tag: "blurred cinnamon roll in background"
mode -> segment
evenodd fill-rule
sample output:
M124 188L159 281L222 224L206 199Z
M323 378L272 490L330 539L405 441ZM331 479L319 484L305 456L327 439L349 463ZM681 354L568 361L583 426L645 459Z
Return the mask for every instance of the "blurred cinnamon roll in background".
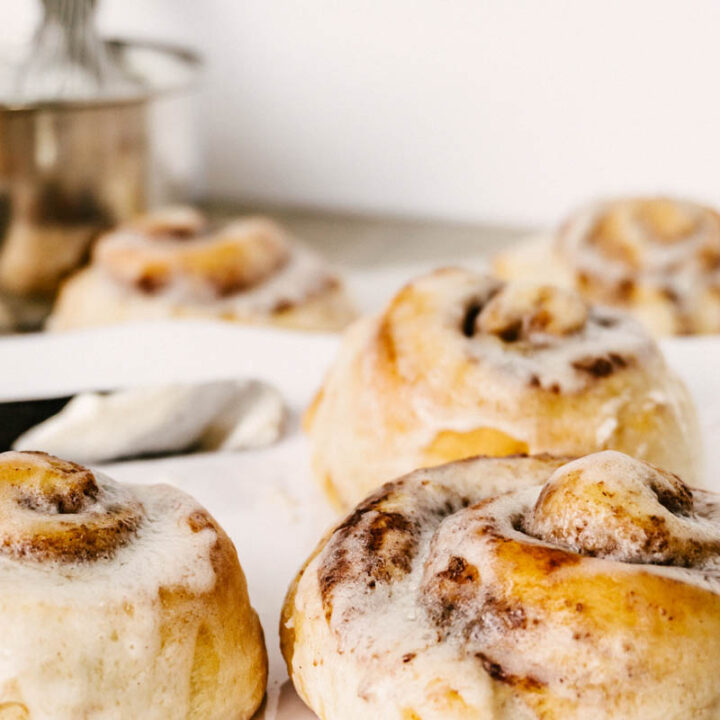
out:
M544 285L509 284L461 269L444 269L420 278L403 288L380 315L363 318L347 331L337 358L306 417L315 473L333 502L346 508L384 482L412 470L475 455L499 456L544 452L579 455L607 448L621 450L678 473L695 483L699 474L700 447L697 417L686 389L668 368L655 342L641 325L622 312L588 305L575 291Z
M505 279L541 279L557 284L575 288L590 301L622 308L632 312L656 335L720 333L720 214L713 209L682 200L658 197L654 198L625 198L597 203L578 211L565 221L554 235L534 238L497 256L494 261L494 270Z
M720 703L716 664L720 655L720 496L686 486L678 477L618 452L606 451L572 461L547 456L503 459L479 458L415 472L382 488L362 503L323 540L288 592L280 629L283 652L296 690L322 720L389 720L482 718L488 720L578 720L717 719Z
M267 673L267 661L261 626L249 602L245 579L231 541L210 515L193 499L170 486L124 486L88 468L41 453L0 453L0 629L3 651L0 666L0 716L11 718L56 718L60 720L107 717L186 718L217 720L250 718L264 697Z
M244 323L265 324L308 330L336 330L345 326L355 314L338 277L320 257L287 235L277 224L266 218L254 217L243 218L215 227L199 212L183 206L154 213L103 236L95 246L90 266L70 278L62 287L48 324L49 329L58 330L128 321L177 317L218 319Z

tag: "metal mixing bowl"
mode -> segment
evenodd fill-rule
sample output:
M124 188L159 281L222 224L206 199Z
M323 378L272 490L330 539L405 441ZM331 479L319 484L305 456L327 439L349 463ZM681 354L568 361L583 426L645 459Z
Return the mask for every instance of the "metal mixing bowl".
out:
M193 52L169 46L115 40L107 42L107 50L129 72L142 80L143 92L126 98L25 104L0 101L0 298L12 309L18 328L37 327L62 279L86 260L91 243L99 232L152 206L191 199L197 190L200 174L195 128L195 103L200 60Z

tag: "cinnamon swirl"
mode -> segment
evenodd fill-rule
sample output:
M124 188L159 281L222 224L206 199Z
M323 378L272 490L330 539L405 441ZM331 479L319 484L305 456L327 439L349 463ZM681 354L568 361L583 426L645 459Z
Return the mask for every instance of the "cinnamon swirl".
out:
M0 633L3 642L0 663L0 717L67 720L82 718L189 718L217 720L250 718L264 696L268 663L260 623L249 602L245 581L233 544L209 514L190 497L168 486L126 486L80 465L37 452L0 453Z
M347 508L383 482L418 468L480 454L499 456L520 453L584 454L601 449L619 449L697 481L700 431L687 390L668 368L655 342L640 324L619 311L587 305L574 291L542 285L509 284L459 269L444 269L420 278L403 288L380 315L359 320L345 335L340 352L305 419L312 446L314 471L334 503Z
M338 330L355 316L338 278L317 255L289 237L276 223L264 218L242 218L214 228L201 213L189 208L174 208L149 215L102 237L95 246L90 266L69 279L62 288L48 323L50 329L58 330L127 321L179 317L213 318L246 323L257 323L312 330Z
M720 655L720 495L690 488L676 476L613 450L570 461L551 457L479 458L419 471L387 485L363 502L323 540L288 592L280 628L283 653L297 691L322 720L461 720L613 720L717 720L720 716L720 691L715 663Z
M715 210L690 202L667 198L623 198L594 204L577 212L568 219L552 237L537 238L499 255L494 262L496 272L505 279L523 279L543 277L555 283L575 288L591 301L623 308L635 314L656 335L720 333L720 215Z

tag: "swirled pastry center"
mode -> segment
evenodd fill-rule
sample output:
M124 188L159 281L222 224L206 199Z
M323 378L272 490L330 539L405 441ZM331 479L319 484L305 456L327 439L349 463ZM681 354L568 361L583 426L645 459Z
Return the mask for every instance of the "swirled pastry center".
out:
M464 302L464 314L459 324L470 356L500 370L513 372L528 384L555 392L580 390L594 379L607 377L653 354L653 346L649 337L636 322L627 316L607 308L590 307L575 291L542 284L505 284L485 278L483 284Z
M9 452L0 454L0 552L16 558L25 557L43 560L78 561L111 556L131 539L143 520L144 511L141 505L129 492L117 485L100 484L92 472L85 467L38 452Z
M713 213L699 206L665 199L641 200L620 201L596 217L587 237L588 245L609 259L633 269L672 268L675 263L682 262L687 251L720 250L720 239L718 219Z
M267 313L282 312L339 286L339 282L323 260L310 250L287 236L280 226L268 219L259 217L241 218L220 226L211 225L203 215L189 208L175 208L151 214L101 237L94 250L92 267L119 297L140 299L144 303L164 305L211 304L222 313Z
M601 204L579 213L564 225L557 236L557 249L574 268L581 286L596 294L605 294L608 299L630 298L639 286L651 288L683 307L703 288L720 288L720 216L714 211L696 204L663 198L639 198L622 200Z
M700 568L709 563L713 566L720 555L720 529L696 511L692 492L677 476L618 453L610 452L589 460L582 459L558 469L545 485L533 509L521 520L520 525L528 534L545 542L561 546L580 554L632 563L655 564Z
M96 261L116 279L149 294L159 292L179 282L185 282L199 292L204 286L221 297L252 288L286 263L289 258L289 248L279 228L268 220L252 219L236 221L215 232L209 231L202 217L188 217L171 215L151 217L137 226L111 234L100 242L96 250Z

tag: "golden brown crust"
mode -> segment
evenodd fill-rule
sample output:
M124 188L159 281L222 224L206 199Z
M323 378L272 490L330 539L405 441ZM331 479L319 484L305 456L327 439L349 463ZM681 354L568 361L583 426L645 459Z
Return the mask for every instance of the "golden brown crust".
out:
M165 625L169 637L174 632L183 632L188 625L196 626L196 639L190 678L189 720L201 720L218 712L215 707L220 697L234 687L234 701L228 708L240 719L250 718L263 700L267 683L268 663L263 631L258 616L249 604L247 586L233 543L219 525L205 510L187 519L196 532L210 528L217 534L217 540L211 551L211 561L217 579L211 591L200 597L189 595L180 588L160 588L159 595L166 618ZM197 623L199 606L201 606L201 622ZM237 691L238 687L243 689L241 696Z
M700 718L716 720L720 715L720 693L714 675L720 644L720 497L688 487L675 476L619 453L604 452L571 462L547 458L477 459L419 472L386 486L360 505L320 546L298 578L284 608L284 625L295 628L284 636L283 649L298 691L323 720L353 720L373 715L382 718L568 718ZM508 473L519 489L485 498L483 488L507 489Z
M546 286L508 284L459 269L443 269L406 285L379 316L364 318L347 332L337 358L304 421L311 439L315 474L331 496L337 497L341 507L347 507L386 480L413 469L480 454L500 456L519 452L577 454L608 448L624 450L695 479L697 474L699 431L688 393L666 366L657 346L637 323L615 311L588 306L572 291Z

